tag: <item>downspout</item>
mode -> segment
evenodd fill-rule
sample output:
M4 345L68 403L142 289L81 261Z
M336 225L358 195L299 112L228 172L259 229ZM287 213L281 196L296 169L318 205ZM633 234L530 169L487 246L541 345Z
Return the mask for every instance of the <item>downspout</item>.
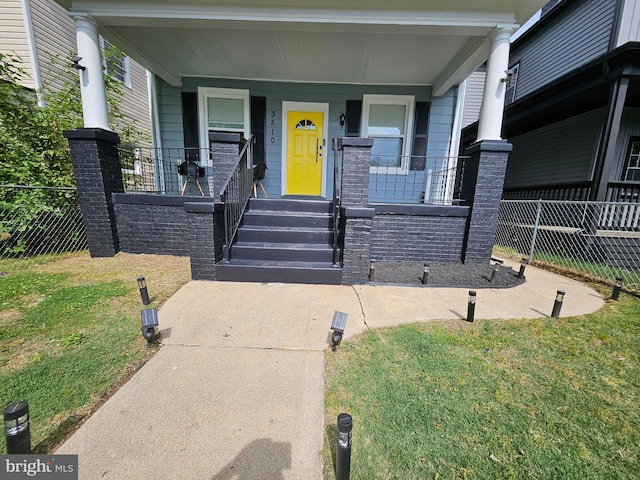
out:
M34 84L38 101L38 106L43 107L44 105L44 101L42 93L42 81L41 79L34 32L30 8L30 4L29 0L21 0L21 7L26 33L27 45L30 57Z

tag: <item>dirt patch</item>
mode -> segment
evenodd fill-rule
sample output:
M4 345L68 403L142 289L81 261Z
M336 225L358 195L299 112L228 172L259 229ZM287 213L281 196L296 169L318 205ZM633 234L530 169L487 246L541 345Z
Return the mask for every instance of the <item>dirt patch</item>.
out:
M518 279L518 272L509 267L500 265L494 276L493 272L496 265L492 264L484 264L470 265L443 263L428 263L428 273L424 287L449 287L472 288L509 288L523 283L525 279ZM424 268L424 262L394 262L376 261L373 283L380 284L392 284L423 285L422 281Z

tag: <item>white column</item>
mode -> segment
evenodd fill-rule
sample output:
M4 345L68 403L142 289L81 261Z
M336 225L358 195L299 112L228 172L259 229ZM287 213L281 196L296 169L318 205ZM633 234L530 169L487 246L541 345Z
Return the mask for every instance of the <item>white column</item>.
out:
M479 121L477 141L486 140L500 140L504 110L504 103L506 84L503 80L506 76L505 72L508 68L510 47L510 37L513 32L512 28L497 28L492 34L489 56L487 64L485 83Z
M86 128L99 128L111 130L109 122L102 60L99 39L96 22L90 17L85 15L73 15L76 24L77 44L77 55L82 58L78 63L86 69L79 70L84 126Z

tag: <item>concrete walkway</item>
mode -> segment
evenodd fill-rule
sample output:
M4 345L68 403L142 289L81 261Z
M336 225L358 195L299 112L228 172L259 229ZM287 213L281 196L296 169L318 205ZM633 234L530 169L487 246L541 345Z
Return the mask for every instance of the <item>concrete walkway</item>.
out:
M324 426L324 355L328 346L332 316L336 310L348 313L345 339L368 329L403 323L466 317L467 289L382 286L340 286L207 282L192 281L179 290L160 310L160 326L164 346L137 374L100 408L56 453L79 455L80 480L116 479L121 480L158 479L236 480L321 479ZM526 270L527 283L511 289L478 289L476 318L532 318L550 315L557 289L566 291L562 317L594 312L605 304L597 292L575 281L530 267Z

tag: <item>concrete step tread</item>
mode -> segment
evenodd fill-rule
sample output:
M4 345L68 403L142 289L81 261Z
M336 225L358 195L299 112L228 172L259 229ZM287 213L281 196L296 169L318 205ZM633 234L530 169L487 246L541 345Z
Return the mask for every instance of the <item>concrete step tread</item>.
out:
M272 249L279 250L277 249L294 250L332 250L334 246L323 243L303 243L281 242L257 242L239 241L234 244L233 248L267 249Z

